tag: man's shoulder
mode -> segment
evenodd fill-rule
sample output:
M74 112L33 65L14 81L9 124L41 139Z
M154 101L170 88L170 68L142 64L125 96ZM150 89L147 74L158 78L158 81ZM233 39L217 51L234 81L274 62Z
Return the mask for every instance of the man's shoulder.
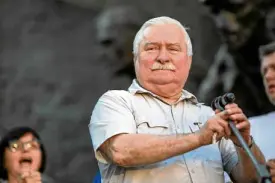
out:
M201 112L206 113L214 114L212 113L214 113L213 109L209 106L203 103L196 103L196 105L195 103L196 107L200 108Z
M265 118L265 115L257 115L259 116L255 116L249 117L249 121L251 122L260 121L264 118Z
M121 105L125 105L127 106L132 105L133 101L133 96L129 91L123 90L110 90L101 95L101 96L98 101L96 105L97 106L105 105L114 106Z
M102 98L128 98L132 96L132 95L129 91L125 90L108 90L108 91L104 93L101 97Z
M215 113L212 108L202 103L189 103L188 108L190 111L189 116L193 116L194 118L199 117L199 121L203 123L205 122L211 117L215 115Z
M275 117L275 111L265 114L260 115L251 117L249 119L250 122L253 123L260 121L266 121L264 120L274 119Z

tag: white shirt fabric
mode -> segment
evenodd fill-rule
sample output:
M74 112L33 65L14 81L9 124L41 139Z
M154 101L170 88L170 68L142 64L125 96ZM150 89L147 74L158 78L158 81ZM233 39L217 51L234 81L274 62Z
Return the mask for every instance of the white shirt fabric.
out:
M143 133L157 135L172 135L190 133L197 131L200 127L193 123L200 122L202 126L210 117L214 115L214 111L211 108L198 103L196 97L183 89L182 96L176 104L172 105L167 104L160 100L158 96L144 89L134 80L128 91L116 90L106 92L99 100L93 111L89 127L90 134L91 136L103 183L165 183L169 182L174 183L224 183L224 170L230 173L232 169L238 162L238 156L234 145L231 140L222 139L219 143L204 146L178 156L167 159L153 164L135 167L124 168L113 164L103 157L98 149L106 140L115 135L123 133L130 133L139 134Z
M251 124L251 135L253 136L254 140L260 149L263 153L266 159L266 160L273 159L275 158L275 111L267 114L249 118L249 120Z

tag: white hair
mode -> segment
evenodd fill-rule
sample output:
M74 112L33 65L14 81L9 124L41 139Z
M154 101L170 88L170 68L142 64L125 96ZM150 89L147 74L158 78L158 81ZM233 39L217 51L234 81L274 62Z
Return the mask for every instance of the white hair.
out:
M135 57L138 54L139 46L144 37L144 33L147 28L154 25L155 25L174 24L179 26L182 30L185 36L185 40L187 47L187 54L188 56L192 56L193 52L192 51L192 44L189 36L187 32L185 27L178 21L172 18L165 16L160 16L162 17L158 17L150 19L143 24L140 29L137 33L134 40L133 45L133 53Z

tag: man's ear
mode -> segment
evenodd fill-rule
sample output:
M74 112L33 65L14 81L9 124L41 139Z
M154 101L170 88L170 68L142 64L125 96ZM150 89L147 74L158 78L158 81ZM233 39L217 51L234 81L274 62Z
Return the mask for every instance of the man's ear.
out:
M134 65L138 59L138 54L132 53L133 57L133 59Z
M187 60L189 64L189 70L190 70L192 63L192 56L188 56L188 59Z

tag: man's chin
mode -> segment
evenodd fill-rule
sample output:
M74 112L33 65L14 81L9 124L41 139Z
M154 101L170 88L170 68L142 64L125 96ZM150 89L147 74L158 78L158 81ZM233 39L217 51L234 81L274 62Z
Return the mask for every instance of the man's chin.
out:
M273 104L275 107L275 92L271 93L269 93L268 96L268 98L272 105Z
M152 82L150 83L157 85L166 85L174 83L175 82L171 79L166 79L162 80L158 79L156 80L152 80Z
M275 107L275 97L271 98L269 98L269 99L272 105L273 104Z

